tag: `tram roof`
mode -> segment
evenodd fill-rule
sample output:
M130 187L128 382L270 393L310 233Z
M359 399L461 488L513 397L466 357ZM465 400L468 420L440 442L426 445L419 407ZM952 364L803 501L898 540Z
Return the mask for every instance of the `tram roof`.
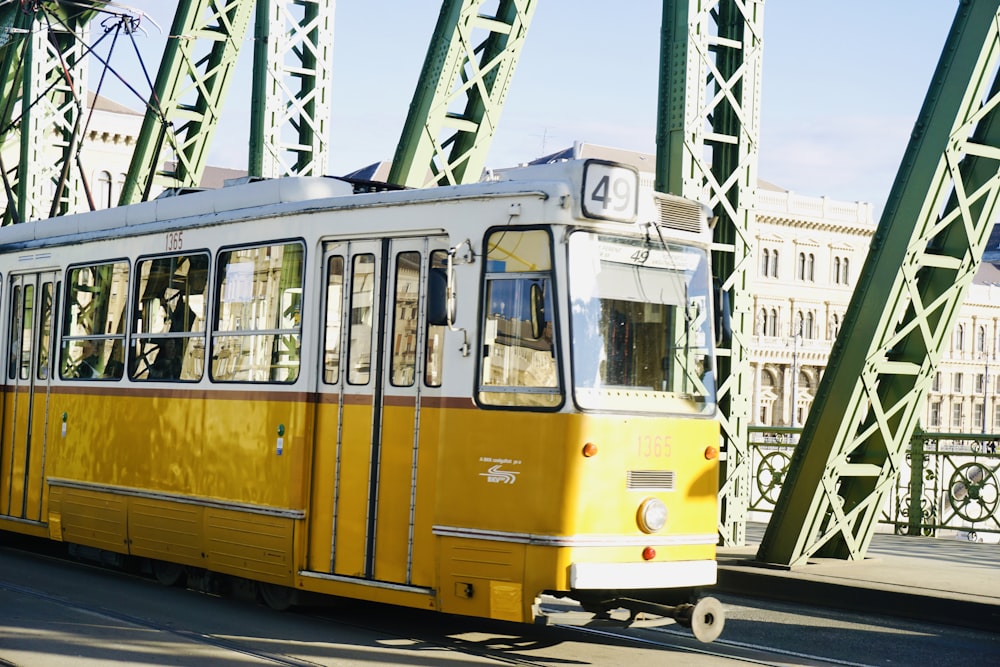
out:
M191 191L136 204L10 225L0 228L0 250L40 244L62 238L81 237L85 239L113 237L127 230L149 232L168 230L173 225L184 227L202 223L217 223L327 208L348 208L386 203L429 202L458 197L471 197L547 191L552 189L552 183L574 183L583 163L563 163L523 171L524 178L514 170L500 179L467 185L419 189L355 193L354 184L341 179L330 177L290 177L244 182L216 189Z

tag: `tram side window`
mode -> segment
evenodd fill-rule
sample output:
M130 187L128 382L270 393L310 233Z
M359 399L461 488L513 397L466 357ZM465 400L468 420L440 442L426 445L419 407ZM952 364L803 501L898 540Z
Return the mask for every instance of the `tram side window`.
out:
M63 379L121 379L124 369L125 317L129 269L128 262L120 261L69 268L61 340L60 375Z
M418 300L420 280L420 254L416 252L401 252L396 257L395 290L391 366L391 383L395 386L411 386L415 383L418 322Z
M519 232L504 230L491 233L487 241L484 314L478 399L483 405L546 408L558 407L562 400L555 346L551 265L551 244L548 234L542 230Z
M371 354L374 311L375 271L375 258L373 254L359 254L354 257L351 278L352 289L351 294L350 333L348 349L348 382L353 385L364 385L369 382L371 375Z
M51 282L44 282L41 287L41 296L39 324L40 328L38 352L36 364L36 377L39 381L48 379L49 373L49 358L52 342L51 338L52 330L52 314L55 307L55 294L58 290L58 284L55 285Z
M138 381L199 381L203 374L205 353L205 313L209 258L207 252L187 255L158 257L139 260L136 273L137 281L133 295L133 326L129 352L129 377Z
M433 324L428 321L426 335L426 345L424 378L426 386L439 387L442 383L443 357L443 348L446 326ZM447 252L443 250L436 250L431 253L430 260L430 272L437 272L441 275L445 275L447 262Z
M8 378L12 380L17 379L25 380L29 378L30 372L30 360L32 332L34 293L34 285L14 285L12 289L12 301L9 349Z
M324 346L324 368L323 372L324 382L328 384L338 383L340 368L341 326L343 305L344 265L344 259L340 256L333 256L328 259L327 270L326 315Z
M224 382L291 383L298 379L300 368L301 321L304 250L303 243L292 243L244 247L220 252L217 265L216 300L216 318L212 338L211 379Z

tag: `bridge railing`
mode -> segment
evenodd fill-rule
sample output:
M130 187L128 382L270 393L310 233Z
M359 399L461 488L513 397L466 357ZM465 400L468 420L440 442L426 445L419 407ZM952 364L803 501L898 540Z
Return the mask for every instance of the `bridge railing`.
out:
M985 535L997 535L989 541L1000 541L1000 434L918 433L912 438L894 490L883 506L879 523L884 529L898 534L964 538L981 542ZM749 504L750 520L767 522L773 510L801 429L750 427L750 454L754 477Z

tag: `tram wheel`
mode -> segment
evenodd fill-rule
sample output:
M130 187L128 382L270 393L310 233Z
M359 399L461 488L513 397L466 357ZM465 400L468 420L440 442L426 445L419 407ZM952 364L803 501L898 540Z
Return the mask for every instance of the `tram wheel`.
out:
M297 601L297 591L289 587L263 582L258 582L257 587L261 601L270 608L277 611L284 611L295 605Z
M152 571L155 578L160 584L170 587L181 585L186 580L184 567L179 564L156 560L152 561Z

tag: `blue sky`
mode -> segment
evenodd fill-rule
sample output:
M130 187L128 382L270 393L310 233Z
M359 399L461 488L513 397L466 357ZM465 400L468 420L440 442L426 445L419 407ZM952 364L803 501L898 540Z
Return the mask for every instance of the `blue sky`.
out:
M765 0L759 177L800 194L872 202L882 209L959 0L843 0L819 3L806 0ZM540 0L488 160L488 166L509 166L581 141L647 152L654 152L661 2L655 1ZM332 95L331 174L342 174L393 155L440 5L437 0L338 0L336 8ZM211 164L242 168L246 163L251 48L248 40L224 113L224 123L210 155ZM132 0L129 5L148 12L166 31L171 23L173 3ZM149 36L137 38L153 72L162 50L162 36L152 27ZM134 72L134 57L123 47L115 57L115 67ZM134 106L138 103L111 90L115 100Z

